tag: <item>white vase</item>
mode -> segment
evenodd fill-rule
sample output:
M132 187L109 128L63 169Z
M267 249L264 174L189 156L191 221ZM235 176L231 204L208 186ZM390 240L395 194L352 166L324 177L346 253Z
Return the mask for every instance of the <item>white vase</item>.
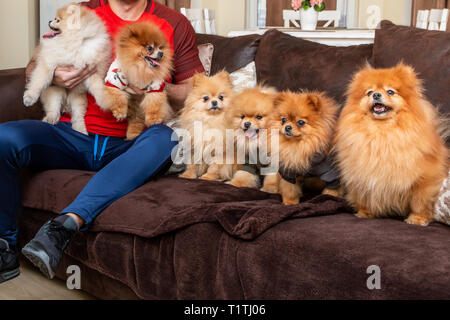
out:
M316 30L316 28L318 20L318 12L313 8L311 7L306 10L302 9L300 9L300 13L301 29L307 31Z

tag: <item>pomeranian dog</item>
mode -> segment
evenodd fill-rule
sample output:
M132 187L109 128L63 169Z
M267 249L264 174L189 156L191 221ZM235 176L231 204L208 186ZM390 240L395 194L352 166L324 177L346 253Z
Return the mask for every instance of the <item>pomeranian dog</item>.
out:
M335 102L323 93L315 92L294 93L290 91L279 93L275 99L275 110L270 120L270 128L278 129L279 141L279 174L269 179L262 190L272 193L276 191L280 194L285 205L291 205L298 204L303 193L302 185L306 178L316 177L326 183L323 193L339 196L339 175L333 163L333 159L330 155L330 147L334 132L338 107Z
M72 126L74 130L87 134L84 118L87 107L87 92L92 93L100 107L109 108L117 100L113 93L104 87L104 79L111 61L111 41L103 23L94 12L78 4L71 4L58 10L55 20L49 22L51 31L45 35L38 48L37 65L33 71L23 96L24 105L28 107L34 105L40 96L45 113L44 121L54 125L58 122L62 111L66 111L71 113ZM75 88L69 90L51 85L55 69L59 66L69 66L72 65L78 69L90 68L98 71Z
M260 176L261 166L267 166L269 163L261 163L259 156L260 147L265 147L265 154L270 153L270 149L267 131L270 117L274 108L274 101L277 91L272 88L259 86L255 88L245 89L235 96L232 100L229 107L226 112L226 122L231 124L232 129L236 130L235 141L235 153L237 157L245 158L245 163L234 175L232 179L228 183L237 187L259 188L260 184ZM260 132L266 135L266 139L260 139ZM249 159L251 153L254 159Z
M235 166L232 164L227 164L226 153L227 155L226 130L231 126L227 123L225 115L234 94L233 86L229 74L223 71L213 76L208 77L203 74L196 74L193 79L193 88L186 101L180 115L180 121L181 127L189 132L191 141L190 142L191 161L187 166L185 172L179 177L190 179L200 178L206 180L224 181L232 178ZM205 155L213 157L212 161L205 161ZM219 155L218 147L222 148Z
M125 25L120 31L115 42L117 58L110 67L105 81L108 86L115 89L128 101L128 105L118 104L111 109L112 113L119 121L128 117L128 123L127 139L131 140L140 135L145 128L168 120L172 117L173 113L168 101L167 94L165 90L166 80L170 78L173 67L172 63L173 51L165 36L157 26L149 22L139 22ZM144 95L137 95L133 88L145 91Z
M357 217L370 218L397 216L405 217L407 223L426 227L432 220L435 202L443 181L447 175L448 165L447 149L439 134L439 119L436 109L423 97L423 87L413 68L401 63L390 69L374 69L369 66L355 75L348 91L348 99L338 121L336 139L337 157L343 185L347 193L346 198L358 210Z

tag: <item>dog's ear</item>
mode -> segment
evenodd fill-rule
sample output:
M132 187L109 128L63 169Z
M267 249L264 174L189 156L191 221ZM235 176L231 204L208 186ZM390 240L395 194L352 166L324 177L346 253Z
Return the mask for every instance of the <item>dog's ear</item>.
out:
M192 80L193 88L194 88L198 87L201 80L206 77L203 73L197 73L193 76Z
M221 71L215 75L217 77L225 82L231 86L233 86L232 83L232 81L230 75L227 71L223 70Z
M274 107L274 108L278 108L285 100L286 96L286 93L284 92L279 92L279 93L275 95L273 103Z
M308 93L306 97L306 101L308 105L312 107L316 110L320 110L321 108L321 99L319 95L312 93Z

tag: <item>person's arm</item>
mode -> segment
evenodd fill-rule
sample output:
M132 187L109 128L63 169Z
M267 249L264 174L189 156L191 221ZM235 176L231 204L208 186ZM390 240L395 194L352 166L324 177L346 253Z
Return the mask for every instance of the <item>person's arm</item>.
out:
M192 89L193 83L193 76L197 73L204 73L204 69L199 57L199 53L197 45L196 34L191 24L184 16L180 15L180 19L177 24L174 31L174 68L173 83L167 85L167 90L170 103L175 112L176 111L180 110L184 105L186 99Z

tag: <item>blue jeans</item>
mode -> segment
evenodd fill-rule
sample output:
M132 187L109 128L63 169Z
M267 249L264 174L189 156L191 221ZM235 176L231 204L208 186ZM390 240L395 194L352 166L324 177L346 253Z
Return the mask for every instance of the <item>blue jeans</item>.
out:
M156 125L149 128L133 141L126 141L122 138L107 137L91 134L87 136L72 130L70 123L60 123L54 126L40 121L28 120L0 124L0 237L6 240L12 245L16 245L17 239L16 218L20 204L19 169L24 168L34 168L42 170L51 169L72 169L98 171L81 192L72 204L65 208L62 213L74 213L81 217L88 225L106 208L116 200L131 192L159 173L171 164L171 155L177 144L172 129L164 125Z

